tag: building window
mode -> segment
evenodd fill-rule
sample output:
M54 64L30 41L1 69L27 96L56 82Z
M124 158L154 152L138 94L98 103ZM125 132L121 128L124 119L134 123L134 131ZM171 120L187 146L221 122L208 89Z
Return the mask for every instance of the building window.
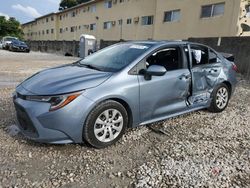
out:
M61 27L60 29L60 33L63 33L63 29Z
M130 18L128 19L127 20L127 24L132 24L132 19Z
M104 4L105 8L112 8L112 0L105 0Z
M173 11L168 11L164 13L164 22L171 22L180 21L180 19L181 15L180 10L171 10Z
M50 19L46 18L46 22L50 21L48 20Z
M68 27L66 27L65 30L68 31Z
M108 22L104 22L104 29L110 29L112 26L112 22L110 21Z
M120 3L122 3L126 0L120 0Z
M55 33L54 32L54 29L51 29L51 34Z
M70 32L75 32L75 26L74 26L70 28Z
M62 15L61 14L59 18L60 18L61 21L62 19Z
M52 15L51 20L52 21L54 21L54 17Z
M145 16L143 17L142 18L142 25L153 25L154 16Z
M118 25L122 25L123 24L123 20L121 19L119 20L118 21Z
M90 24L90 30L96 30L96 24L94 23L95 24Z
M90 8L90 12L94 13L95 11L96 13L96 5L92 5Z
M215 4L202 6L201 14L201 18L207 18L216 16L220 16L224 14L225 4L226 3L218 3L220 4Z
M46 34L49 34L49 29L47 29L46 32Z
M76 15L75 11L74 10L71 14L71 17L75 17Z

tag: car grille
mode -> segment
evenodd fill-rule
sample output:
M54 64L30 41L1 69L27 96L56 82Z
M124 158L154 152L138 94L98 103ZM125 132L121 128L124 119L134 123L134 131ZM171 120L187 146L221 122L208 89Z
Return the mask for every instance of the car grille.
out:
M17 116L17 119L22 130L27 134L32 137L37 137L39 136L36 129L33 124L31 120L23 107L22 107L16 103L15 104L14 102Z

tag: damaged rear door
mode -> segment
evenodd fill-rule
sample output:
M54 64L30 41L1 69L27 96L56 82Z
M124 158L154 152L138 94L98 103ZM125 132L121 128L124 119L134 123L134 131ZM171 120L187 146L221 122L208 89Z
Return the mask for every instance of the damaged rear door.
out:
M200 45L195 45L190 45L190 53L191 59L190 57L192 64L191 63L192 85L192 94L190 98L189 97L189 102L193 105L199 105L206 104L208 100L209 99L214 87L217 83L219 78L219 76L222 70L221 62L216 53L211 49L207 47Z

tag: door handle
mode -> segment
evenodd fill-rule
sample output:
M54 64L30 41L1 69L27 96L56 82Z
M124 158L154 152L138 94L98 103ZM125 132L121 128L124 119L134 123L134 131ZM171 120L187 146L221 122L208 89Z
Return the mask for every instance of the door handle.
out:
M209 70L209 74L210 73L218 72L218 70L213 68Z
M191 75L187 74L184 74L180 76L179 79L181 80L185 79L186 80L191 78Z

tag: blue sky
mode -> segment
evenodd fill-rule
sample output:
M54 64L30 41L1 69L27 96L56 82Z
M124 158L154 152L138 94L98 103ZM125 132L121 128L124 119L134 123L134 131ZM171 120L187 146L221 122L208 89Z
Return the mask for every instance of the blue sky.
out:
M24 23L30 21L37 17L53 12L57 12L59 6L60 0L0 0L0 15L3 15L7 17L15 17L19 22Z

